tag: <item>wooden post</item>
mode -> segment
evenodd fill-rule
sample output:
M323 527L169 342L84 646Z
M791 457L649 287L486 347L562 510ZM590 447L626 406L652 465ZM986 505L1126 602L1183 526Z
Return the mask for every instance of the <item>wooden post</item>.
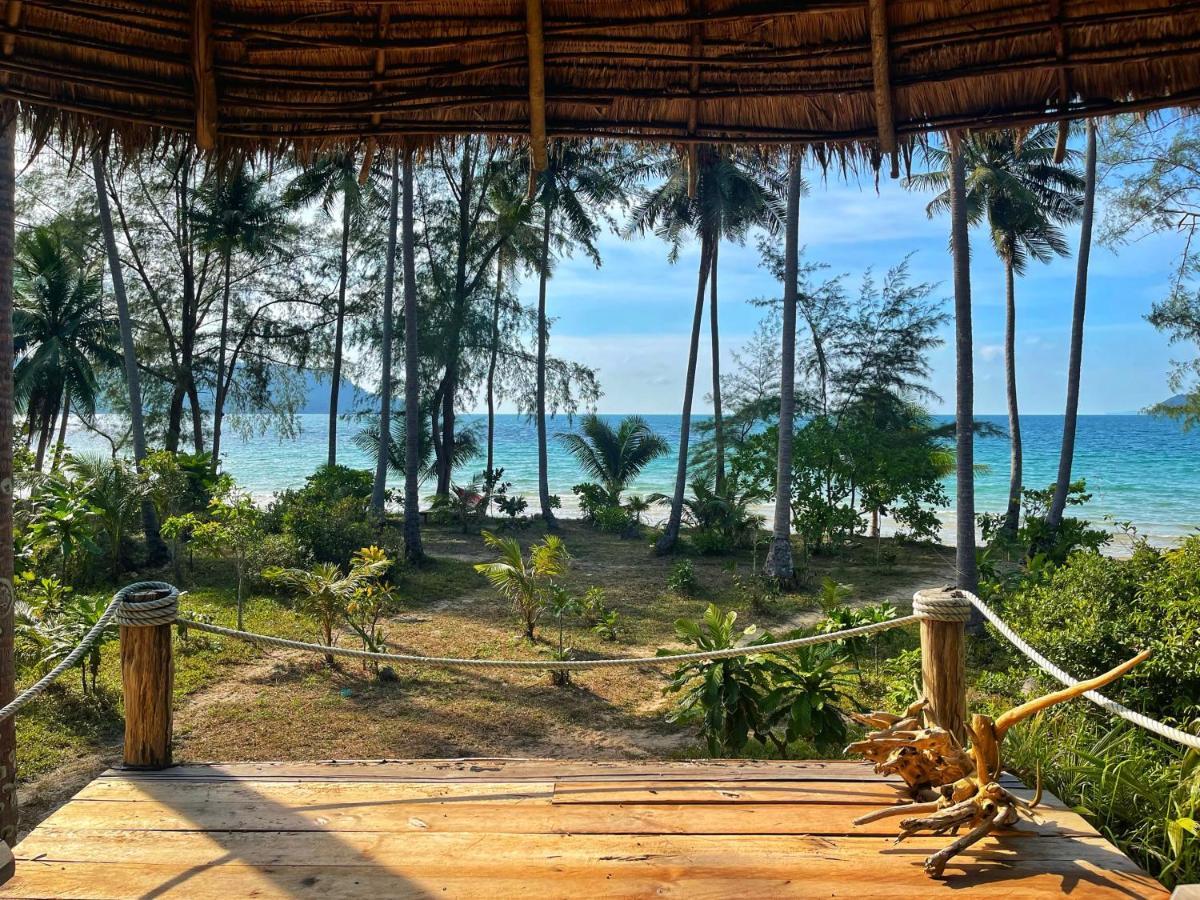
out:
M123 625L120 629L121 668L125 710L124 764L129 767L148 769L161 769L171 765L173 666L171 625ZM125 602L131 606L164 597L169 592L152 590L130 595Z
M964 613L969 613L970 606L954 589L936 589L918 592L914 600L914 611L923 616L920 625L923 694L928 703L927 712L934 722L954 735L965 746L967 713L965 663L965 636L966 614L961 616L962 621L955 621L953 613L945 615L945 619L931 617L940 614L935 610L938 605L962 608ZM922 609L922 600L932 601L928 607Z

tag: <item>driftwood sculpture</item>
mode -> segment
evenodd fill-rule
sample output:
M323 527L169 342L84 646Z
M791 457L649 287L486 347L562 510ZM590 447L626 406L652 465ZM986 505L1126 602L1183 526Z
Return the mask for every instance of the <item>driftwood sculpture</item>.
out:
M1041 796L1040 780L1033 802L1026 802L997 783L1002 769L1001 747L1004 736L1013 725L1045 709L1113 682L1150 656L1146 650L1134 658L1097 677L1029 701L995 718L977 714L969 722L970 747L964 752L952 734L926 720L924 701L911 705L903 717L880 712L854 716L859 722L878 729L846 749L875 763L876 772L899 775L909 787L911 801L857 818L854 825L902 815L898 842L915 833L955 834L965 827L968 832L925 860L925 873L940 878L948 861L993 831L1013 825L1021 814L1031 815Z

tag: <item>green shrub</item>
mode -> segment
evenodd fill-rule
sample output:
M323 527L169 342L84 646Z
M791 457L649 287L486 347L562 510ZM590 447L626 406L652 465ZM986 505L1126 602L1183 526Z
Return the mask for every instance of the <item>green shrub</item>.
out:
M602 506L593 513L593 521L597 528L606 533L623 535L629 533L634 526L634 519L627 509L620 506L610 506Z
M257 590L273 585L260 574L269 568L307 568L312 562L308 551L293 533L272 533L263 535L260 540L249 548L246 557L246 569L250 584Z
M668 576L667 583L668 590L686 596L691 595L696 589L698 584L692 562L687 559L680 559L674 563Z
M847 736L839 705L845 698L841 688L846 676L835 670L842 660L835 649L828 647L803 647L788 653L753 655L685 663L674 672L666 691L679 696L668 721L697 721L711 756L741 754L751 739L784 755L790 742L807 738L820 745L841 744ZM736 612L723 613L711 603L700 621L681 619L675 623L678 639L701 652L735 647L743 636L754 635L755 627L735 631ZM776 640L765 632L750 644L766 644ZM658 650L660 656L670 656L672 651Z
M373 543L374 535L367 512L372 485L372 473L340 466L322 466L307 478L304 488L279 493L267 511L266 524L269 529L293 536L315 561L347 566L356 550Z
M715 556L726 555L734 550L734 541L727 535L714 529L703 529L691 533L688 537L688 542L695 552L702 556Z
M595 522L596 511L610 505L609 495L606 489L597 483L586 482L572 486L572 491L579 499L579 506L584 520L588 522Z
M1113 559L1094 552L1077 552L1058 568L1044 568L1027 578L1002 601L1002 615L1020 634L1056 664L1078 678L1095 676L1149 647L1152 657L1110 688L1112 694L1126 704L1150 714L1188 720L1200 713L1200 548L1200 536L1192 536L1176 549L1160 551L1141 542L1129 559Z

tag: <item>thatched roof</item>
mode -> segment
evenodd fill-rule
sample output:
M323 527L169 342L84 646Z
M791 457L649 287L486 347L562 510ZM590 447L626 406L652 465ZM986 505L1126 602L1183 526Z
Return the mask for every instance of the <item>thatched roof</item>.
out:
M541 120L549 136L617 136L675 142L860 142L887 150L918 133L964 126L996 126L1200 101L1200 2L1181 0L586 0L194 0L5 0L0 77L4 95L21 100L28 122L39 131L61 128L74 137L115 135L125 145L149 143L172 134L192 133L201 146L282 149L352 144L369 137L380 145L467 132L538 137Z

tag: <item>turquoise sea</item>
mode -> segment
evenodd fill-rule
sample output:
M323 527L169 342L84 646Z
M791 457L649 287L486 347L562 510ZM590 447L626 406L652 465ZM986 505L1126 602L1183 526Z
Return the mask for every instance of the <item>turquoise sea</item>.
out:
M1086 479L1093 497L1082 513L1099 524L1107 519L1133 522L1140 532L1158 542L1169 542L1200 528L1200 432L1185 432L1172 422L1140 415L1080 416L1074 474ZM325 459L327 426L325 414L300 415L300 433L295 438L268 434L245 439L231 433L227 439L223 465L256 499L266 501L274 492L302 484L306 476ZM514 492L536 498L536 434L533 424L519 415L500 415L496 424L496 464L503 467ZM1062 416L1023 416L1026 485L1049 484L1056 475ZM1006 501L1008 477L1008 439L991 437L976 441L977 461L987 469L976 476L977 504L980 511L1001 511ZM551 437L549 471L551 490L561 496L567 516L573 505L572 486L582 480L572 457ZM631 489L635 492L669 491L674 481L675 459L662 458L646 469ZM371 469L374 463L352 444L352 437L361 426L351 419L339 424L339 463ZM680 437L678 415L648 415L651 426L674 446ZM104 452L108 445L96 437L74 432L69 441L79 451ZM461 417L464 424L474 424L483 438L485 416L469 415ZM563 417L551 421L551 434L572 429L572 424ZM1005 427L1004 417L983 417ZM469 468L475 472L483 466L482 458ZM948 495L953 496L953 483L947 483ZM393 486L400 487L400 479L392 477Z

